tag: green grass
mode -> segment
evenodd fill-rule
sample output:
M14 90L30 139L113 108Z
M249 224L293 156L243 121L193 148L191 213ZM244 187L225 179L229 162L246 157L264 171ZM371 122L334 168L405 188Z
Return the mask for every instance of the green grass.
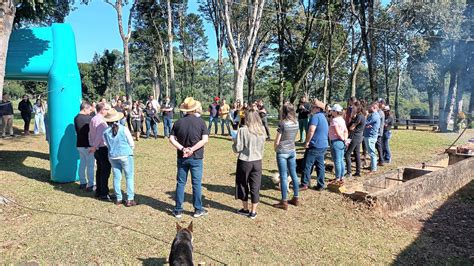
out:
M165 139L139 141L136 150L136 168L135 185L139 206L131 208L120 207L93 199L92 195L78 190L76 184L56 184L48 182L49 178L48 146L42 135L0 140L0 194L12 199L24 208L14 204L0 205L0 263L13 263L38 262L44 264L129 263L161 264L165 262L175 233L175 219L169 212L174 206L173 196L176 170L175 151ZM393 262L396 257L417 238L416 231L405 229L398 220L381 217L331 192L306 191L302 193L303 206L291 207L287 212L275 209L270 206L280 198L280 194L264 176L257 219L253 220L234 214L241 204L233 198L236 156L232 153L230 140L220 137L211 137L205 153L203 186L204 204L209 211L209 216L194 220L194 236L195 262L237 264L387 264ZM398 165L427 161L448 146L455 135L443 135L429 132L396 130L392 142L395 165L381 168L387 170ZM267 142L263 164L265 176L272 175L277 169L272 143ZM185 215L182 220L185 226L191 221L191 187L188 181L186 193Z

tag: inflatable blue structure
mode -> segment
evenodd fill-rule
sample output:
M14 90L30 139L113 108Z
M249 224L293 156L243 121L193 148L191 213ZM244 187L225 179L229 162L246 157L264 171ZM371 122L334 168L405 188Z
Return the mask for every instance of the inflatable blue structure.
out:
M74 117L79 111L81 99L81 80L77 63L74 33L69 24L54 24L50 27L13 30L9 43L6 66L6 79L17 80L48 81L48 115L49 141L51 180L59 183L73 182L78 180L78 163L79 155L76 149L76 135L74 127Z

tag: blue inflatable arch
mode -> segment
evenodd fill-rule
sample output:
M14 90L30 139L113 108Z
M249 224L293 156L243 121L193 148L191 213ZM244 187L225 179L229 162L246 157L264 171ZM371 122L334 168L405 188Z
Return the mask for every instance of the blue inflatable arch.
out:
M74 117L78 113L81 99L81 84L80 75L77 63L74 33L69 24L54 24L50 27L13 30L9 43L6 66L6 79L17 80L48 81L48 117L47 121L49 130L50 171L51 181L64 183L77 181L78 160L79 156L76 147L76 135L74 127Z

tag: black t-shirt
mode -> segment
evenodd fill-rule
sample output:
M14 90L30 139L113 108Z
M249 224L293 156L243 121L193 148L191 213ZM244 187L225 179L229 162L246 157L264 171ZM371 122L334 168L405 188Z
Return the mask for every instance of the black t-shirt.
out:
M76 147L90 147L88 136L89 132L89 125L92 118L91 116L82 114L78 114L74 119L74 123L77 136L77 142Z
M300 102L296 111L298 114L298 119L308 119L309 115L311 111L311 105L309 103L305 103L301 104ZM301 107L304 106L304 108Z
M190 114L180 119L176 122L174 124L171 131L171 135L176 137L177 141L186 148L187 147L191 147L198 143L202 138L203 135L209 135L207 127L205 123L202 119ZM204 146L193 153L192 158L197 159L203 159L204 155ZM178 150L177 155L178 158L183 158L183 152Z
M366 118L362 114L358 114L354 119L353 117L349 125L349 128L353 126L354 125L356 125L353 131L351 131L350 136L353 139L359 139L363 137L363 134L366 123Z

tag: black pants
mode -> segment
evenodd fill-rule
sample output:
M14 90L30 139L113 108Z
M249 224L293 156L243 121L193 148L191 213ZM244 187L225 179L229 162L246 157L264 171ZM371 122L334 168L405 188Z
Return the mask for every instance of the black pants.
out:
M21 115L24 122L24 131L25 133L29 132L29 129L31 120L32 116L31 118L31 113L27 113L26 111L26 113L22 112Z
M237 161L236 180L235 198L244 201L248 201L250 193L250 196L252 204L259 203L259 193L261 185L262 171L262 161L260 160L250 162L239 160Z
M353 152L355 154L356 162L356 174L360 174L361 165L360 154L360 147L363 139L361 138L359 139L352 139L352 140L345 153L345 157L347 173L351 175L351 156Z
M267 117L263 117L265 118L262 118L262 123L264 127L266 132L267 138L270 138L270 133L268 125Z
M382 136L378 136L377 140L376 147L378 154L379 159L378 160L379 163L383 163L384 162L383 157L383 143Z
M108 182L111 171L111 165L109 161L108 154L108 147L101 147L95 152L94 156L96 160L97 167L96 172L96 197L103 197L108 195L109 191Z

